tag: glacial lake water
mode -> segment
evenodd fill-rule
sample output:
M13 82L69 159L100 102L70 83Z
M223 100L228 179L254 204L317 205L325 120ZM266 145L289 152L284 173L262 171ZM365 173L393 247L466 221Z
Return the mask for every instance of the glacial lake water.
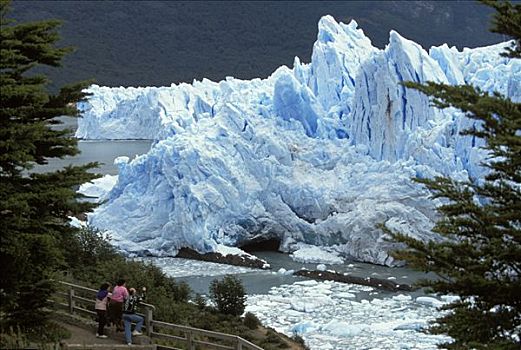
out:
M30 172L45 172L58 170L69 165L82 165L91 162L99 162L101 166L90 171L94 173L116 175L118 174L118 168L114 164L114 159L119 156L126 156L132 159L139 155L147 153L152 144L152 140L78 140L79 154L73 157L66 157L63 159L50 159L47 165L36 165ZM76 118L64 117L57 118L62 123L54 127L57 129L69 129L74 130L78 127Z

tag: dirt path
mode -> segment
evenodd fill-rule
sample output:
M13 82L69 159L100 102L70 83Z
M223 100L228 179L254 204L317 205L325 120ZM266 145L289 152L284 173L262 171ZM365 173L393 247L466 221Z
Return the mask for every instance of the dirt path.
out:
M71 332L72 335L71 338L64 340L70 344L111 344L109 345L125 344L123 333L117 333L113 335L106 339L96 338L95 332L84 328L63 322L57 322L62 326Z

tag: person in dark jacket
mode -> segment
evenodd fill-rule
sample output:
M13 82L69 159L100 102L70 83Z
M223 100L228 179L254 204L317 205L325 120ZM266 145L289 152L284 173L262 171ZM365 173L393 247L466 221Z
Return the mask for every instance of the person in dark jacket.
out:
M146 288L143 287L141 295L137 295L135 288L129 288L129 296L125 299L124 303L123 312L123 319L124 327L125 339L128 345L132 345L132 335L137 336L142 335L141 330L144 320L143 316L136 314L137 304L142 301L145 297ZM132 322L136 323L135 329L131 333L131 329Z

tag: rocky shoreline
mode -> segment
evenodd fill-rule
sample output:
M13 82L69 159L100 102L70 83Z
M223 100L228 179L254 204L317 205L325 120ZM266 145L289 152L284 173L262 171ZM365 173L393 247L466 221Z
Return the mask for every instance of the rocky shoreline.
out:
M234 255L230 254L226 255L222 255L221 253L208 253L202 254L192 249L188 248L181 248L176 256L176 257L210 262L246 267L262 269L268 269L270 268L266 261L256 258L252 258L246 255Z
M298 270L293 275L311 278L319 280L331 280L343 283L350 283L369 286L379 289L396 292L397 291L413 291L417 288L407 284L399 284L389 280L367 277L364 278L331 271L305 270Z

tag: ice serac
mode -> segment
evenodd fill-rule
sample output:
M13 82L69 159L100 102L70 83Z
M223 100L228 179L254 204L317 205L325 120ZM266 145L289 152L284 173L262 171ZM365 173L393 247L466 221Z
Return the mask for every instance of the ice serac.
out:
M430 231L436 219L435 209L437 202L431 200L426 189L410 180L416 176L447 175L457 179L480 178L485 171L478 165L486 156L478 140L457 135L462 129L476 126L462 114L450 109L441 111L430 107L428 98L400 84L405 81L433 81L451 84L472 83L486 91L498 90L513 99L519 100L520 61L498 58L502 45L460 51L444 46L426 51L415 43L391 31L389 44L383 51L374 48L354 21L345 26L328 15L319 21L319 31L310 63L304 64L297 57L293 68L281 67L266 79L240 80L231 77L217 83L206 80L160 88L111 88L92 86L89 91L93 94L81 106L84 113L77 135L86 138L150 138L155 140L149 152L133 160L117 159L120 169L117 183L105 197L106 201L89 217L90 223L102 229L111 231L115 244L131 254L175 255L182 246L192 248L202 253L216 251L221 245L234 246L270 239L281 240L280 249L289 252L297 251L304 245L320 246L334 256L387 265L396 264L387 252L395 247L376 226L380 223L423 240L438 238Z
M293 73L287 70L283 70L279 75L275 83L274 92L273 106L278 116L287 121L296 120L301 122L307 136L314 137L317 135L318 121L320 116L324 114L320 105L311 91L306 86L301 84L295 79Z
M460 52L454 47L449 48L446 44L439 47L432 47L429 51L429 55L436 60L446 75L451 85L469 84L489 93L498 92L505 96L509 97L515 101L521 101L521 61L518 59L510 59L497 54L502 51L511 44L507 42L480 48L471 49L467 48Z
M454 47L449 48L446 44L439 47L432 47L429 51L430 56L437 61L452 85L468 84L476 87L488 93L498 92L516 102L521 102L521 60L509 59L498 54L504 50L511 43L502 43L486 47L471 49L465 48L460 52ZM481 148L484 144L482 140L472 136L460 136L460 131L480 128L479 123L464 117L461 113L453 112L454 123L451 127L451 131L455 153L471 177L475 179L483 178L486 170L478 165L487 155L486 151Z
M430 129L429 122L435 123L440 117L440 112L429 106L429 98L418 91L407 88L401 84L406 81L420 82L433 81L443 83L447 82L446 76L435 61L417 44L402 37L393 30L390 35L390 42L386 49L375 54L361 65L356 81L357 85L350 135L353 144L366 146L368 154L378 160L386 160L395 161L399 159L406 159L414 154L407 146L411 144L411 140L419 129L426 128Z
M345 117L350 113L355 89L355 78L361 63L367 59L377 49L373 47L369 38L365 36L354 20L347 25L336 22L332 16L323 16L318 23L318 36L313 48L312 58L306 83L317 97L326 113L336 113L340 118Z

